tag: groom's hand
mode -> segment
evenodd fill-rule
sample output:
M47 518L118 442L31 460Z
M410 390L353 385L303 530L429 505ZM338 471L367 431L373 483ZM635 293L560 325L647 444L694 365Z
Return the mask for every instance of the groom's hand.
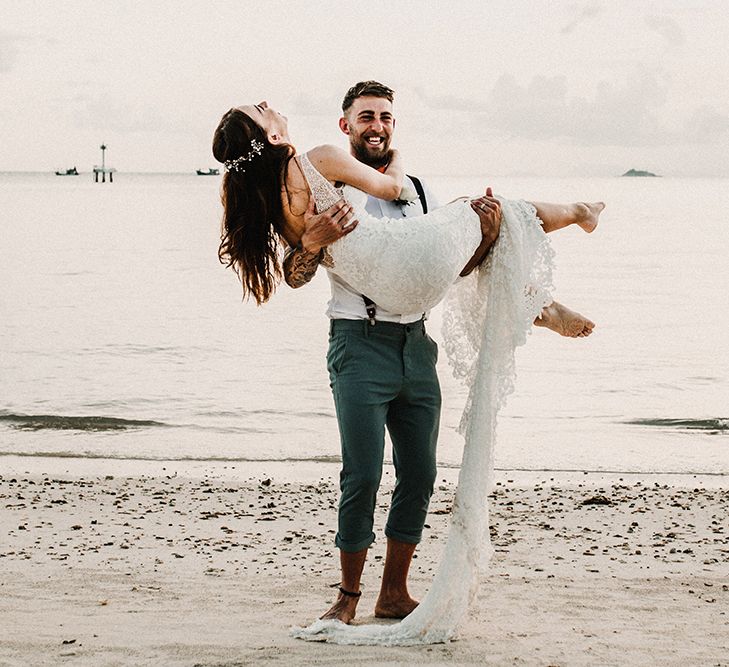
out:
M322 249L351 232L357 225L357 221L353 219L353 209L346 201L341 200L321 214L316 214L313 196L304 215L305 230L300 240L300 246L292 247L286 251L283 262L284 279L290 287L297 288L306 284L312 279L316 272L323 255Z
M334 242L353 231L359 222L354 217L353 209L345 200L341 200L320 214L316 214L313 196L304 215L305 230L301 238L301 244L305 252L316 254L324 247Z
M471 200L471 207L476 212L479 217L482 235L482 245L489 247L495 242L500 232L501 218L501 205L498 199L493 196L492 189L488 187L485 195L477 199Z
M499 235L502 215L500 201L493 196L490 186L486 191L486 195L470 201L472 208L479 217L482 235L482 240L474 254L460 274L462 276L466 276L482 263Z

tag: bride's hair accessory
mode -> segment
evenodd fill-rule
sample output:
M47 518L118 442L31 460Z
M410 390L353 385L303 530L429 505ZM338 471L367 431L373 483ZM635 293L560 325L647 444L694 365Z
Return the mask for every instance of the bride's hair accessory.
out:
M232 160L225 160L224 165L226 171L245 172L244 164L251 161L262 153L264 147L263 143L255 139L251 140L251 150L244 156L239 157Z

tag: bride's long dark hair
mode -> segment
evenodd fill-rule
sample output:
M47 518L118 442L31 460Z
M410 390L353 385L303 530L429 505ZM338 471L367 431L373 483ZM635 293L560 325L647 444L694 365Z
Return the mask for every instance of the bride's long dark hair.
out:
M270 298L281 278L281 263L279 255L279 237L283 230L283 208L281 199L289 163L296 153L290 144L271 144L262 128L240 109L232 108L222 118L214 134L212 148L215 159L222 163L249 155L255 141L263 145L263 149L241 164L241 170L226 171L223 178L221 196L224 212L221 228L221 241L218 252L219 260L228 267L233 268L242 283L244 298L253 297L259 306Z

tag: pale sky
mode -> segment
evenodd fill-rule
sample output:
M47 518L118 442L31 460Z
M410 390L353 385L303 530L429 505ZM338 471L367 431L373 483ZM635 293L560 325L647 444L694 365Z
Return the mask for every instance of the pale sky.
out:
M99 160L99 143L108 143L108 162L122 171L187 171L215 165L210 151L211 135L222 114L231 106L265 100L288 116L291 138L300 151L320 143L347 145L337 126L342 95L358 80L375 78L396 89L396 144L403 152L408 170L425 174L616 175L634 166L670 176L729 176L729 3L725 0L514 0L325 2L240 0L223 2L70 0L41 2L0 0L0 170L53 170L75 165L84 172Z

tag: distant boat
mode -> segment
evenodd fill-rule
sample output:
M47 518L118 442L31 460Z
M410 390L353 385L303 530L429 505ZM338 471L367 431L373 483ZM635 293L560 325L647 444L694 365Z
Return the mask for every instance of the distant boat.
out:
M219 175L219 169L217 168L208 168L207 170L197 169L196 171L197 175L203 176L214 175Z
M63 171L57 171L56 170L55 175L62 176L74 176L79 175L79 171L78 173L76 166L73 167L62 172Z
M648 171L641 170L631 169L621 175L624 177L660 177L656 174Z

